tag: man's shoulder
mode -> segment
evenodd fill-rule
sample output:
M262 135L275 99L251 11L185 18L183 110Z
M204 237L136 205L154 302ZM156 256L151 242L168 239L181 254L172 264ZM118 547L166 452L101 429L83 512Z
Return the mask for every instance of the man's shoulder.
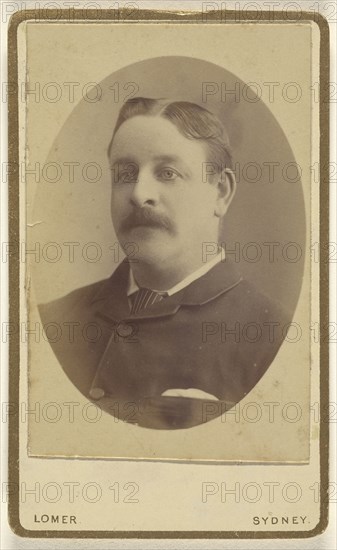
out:
M283 323L288 322L291 318L291 313L276 297L272 297L269 292L265 292L264 289L259 288L255 283L248 279L243 279L239 285L233 289L233 293L228 293L228 299L231 303L232 307L237 311L240 310L243 317L251 318L258 322L278 320Z
M45 303L39 304L38 308L41 317L43 321L53 319L57 319L67 314L67 316L76 311L87 308L95 297L107 283L108 279L103 279L103 280L81 287L61 297Z
M38 307L42 320L53 318L54 319L67 317L69 320L73 315L75 319L79 315L91 312L91 307L95 300L100 299L106 299L111 293L118 294L123 291L127 280L128 266L127 262L121 262L109 277L77 289L61 297L46 303L40 304Z

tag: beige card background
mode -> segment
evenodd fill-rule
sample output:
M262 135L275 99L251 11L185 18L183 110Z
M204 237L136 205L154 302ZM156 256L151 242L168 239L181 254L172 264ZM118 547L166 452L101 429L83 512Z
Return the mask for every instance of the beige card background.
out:
M27 343L22 344L22 374L20 390L23 403L28 395L30 408L35 408L36 414L23 415L23 434L29 421L28 439L21 439L21 475L32 483L36 480L43 485L52 479L62 486L65 478L79 480L80 485L94 479L105 490L93 517L88 503L81 503L78 529L150 530L155 525L157 529L259 530L266 527L251 522L259 505L265 515L288 513L291 500L291 514L301 514L305 497L306 524L290 526L295 530L310 530L318 523L319 511L310 487L318 477L318 425L315 420L310 424L310 372L312 376L311 403L318 403L318 348L312 345L309 349L309 323L318 320L318 265L310 262L310 254L306 255L302 292L293 320L303 327L302 338L296 343L284 343L273 364L261 381L240 405L241 411L246 406L246 415L227 415L197 428L170 432L149 430L118 422L104 413L100 416L67 379L45 339L30 338L29 368L27 368ZM319 76L312 78L311 71L317 64L318 49L313 52L315 63L304 63L313 41L317 42L317 28L309 23L293 24L243 24L209 25L170 24L164 25L146 24L114 25L103 22L99 24L21 24L22 54L27 47L28 77L35 82L42 73L45 80L60 82L99 82L111 72L139 60L161 55L182 55L200 58L225 67L246 82L300 82L306 95L303 102L290 104L280 97L268 105L286 134L298 163L302 167L307 218L308 242L318 242L318 190L309 186L312 176L310 167L317 159L317 145L311 134L312 123L317 129L316 105L308 100L310 86ZM29 163L45 162L55 137L75 106L63 100L56 102L30 102L28 112L21 104L21 116L27 116ZM222 501L216 488L239 479L240 490L250 482L263 488L263 483L275 482L281 490L290 478L301 487L301 498L271 500L264 495L255 500L253 514L252 499L241 499L240 507L230 506L230 501ZM111 494L107 488L115 479L123 487L129 482L138 484L141 504L134 503L131 516L124 500L112 512L107 508ZM59 459L43 460L42 456L53 457L178 459L187 461L192 459L205 460L202 464L180 463ZM21 521L26 528L43 529L45 525L33 525L32 510L27 503L21 506ZM34 231L35 220L29 217L36 187L29 185L27 189L27 231ZM205 503L200 496L204 482L214 483L215 498ZM31 311L30 323L39 323L39 318L32 306L37 301L31 288L29 307ZM209 460L258 463L253 467L224 464L210 465ZM36 510L42 512L55 511L55 506L44 501ZM273 420L268 405L279 402ZM251 421L257 406L263 414L257 421ZM311 288L315 297L311 302L311 320L308 309ZM69 417L70 403L74 406L74 418ZM278 529L289 530L289 525L278 525ZM46 54L53 50L52 62ZM23 191L20 204L26 204ZM21 238L26 239L24 223ZM170 513L163 513L164 502ZM74 529L63 524L62 529Z

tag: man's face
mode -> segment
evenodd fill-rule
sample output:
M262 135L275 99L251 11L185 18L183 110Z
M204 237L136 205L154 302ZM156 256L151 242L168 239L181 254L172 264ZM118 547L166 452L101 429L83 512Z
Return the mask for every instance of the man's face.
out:
M134 243L135 257L141 260L154 263L169 259L179 261L188 250L201 256L201 243L211 239L217 230L218 222L214 212L217 195L217 186L204 181L203 174L207 160L206 145L194 139L185 138L170 121L160 117L136 116L122 124L115 135L110 156L110 163L112 171L112 198L111 207L113 224L120 243L124 250L130 250L128 243Z

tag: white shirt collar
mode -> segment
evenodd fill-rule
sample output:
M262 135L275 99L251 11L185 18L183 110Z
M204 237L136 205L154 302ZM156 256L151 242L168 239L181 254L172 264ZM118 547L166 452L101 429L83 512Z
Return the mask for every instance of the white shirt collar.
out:
M216 256L207 262L192 273L186 277L181 281L169 289L165 291L157 291L154 289L150 289L156 292L161 292L166 294L170 296L176 293L184 288L205 274L216 265L221 261L225 261L225 251L222 247ZM135 279L131 266L130 265L129 275L129 279L127 292L127 296L130 296L139 290L139 287Z

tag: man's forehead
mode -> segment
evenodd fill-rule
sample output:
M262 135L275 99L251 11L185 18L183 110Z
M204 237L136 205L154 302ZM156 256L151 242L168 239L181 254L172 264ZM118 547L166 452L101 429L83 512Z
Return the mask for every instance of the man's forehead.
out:
M154 154L151 156L151 160L158 163L163 162L173 162L178 163L183 161L183 158L177 155L173 154L160 154L158 155ZM136 160L136 157L131 154L123 156L113 155L112 153L112 159L114 163L125 164Z
M115 134L110 151L110 157L113 163L125 158L135 161L142 158L149 159L153 161L179 161L183 162L197 155L203 159L205 150L204 144L196 140L190 139L181 134L173 123L161 117L140 116L136 116L124 122Z

